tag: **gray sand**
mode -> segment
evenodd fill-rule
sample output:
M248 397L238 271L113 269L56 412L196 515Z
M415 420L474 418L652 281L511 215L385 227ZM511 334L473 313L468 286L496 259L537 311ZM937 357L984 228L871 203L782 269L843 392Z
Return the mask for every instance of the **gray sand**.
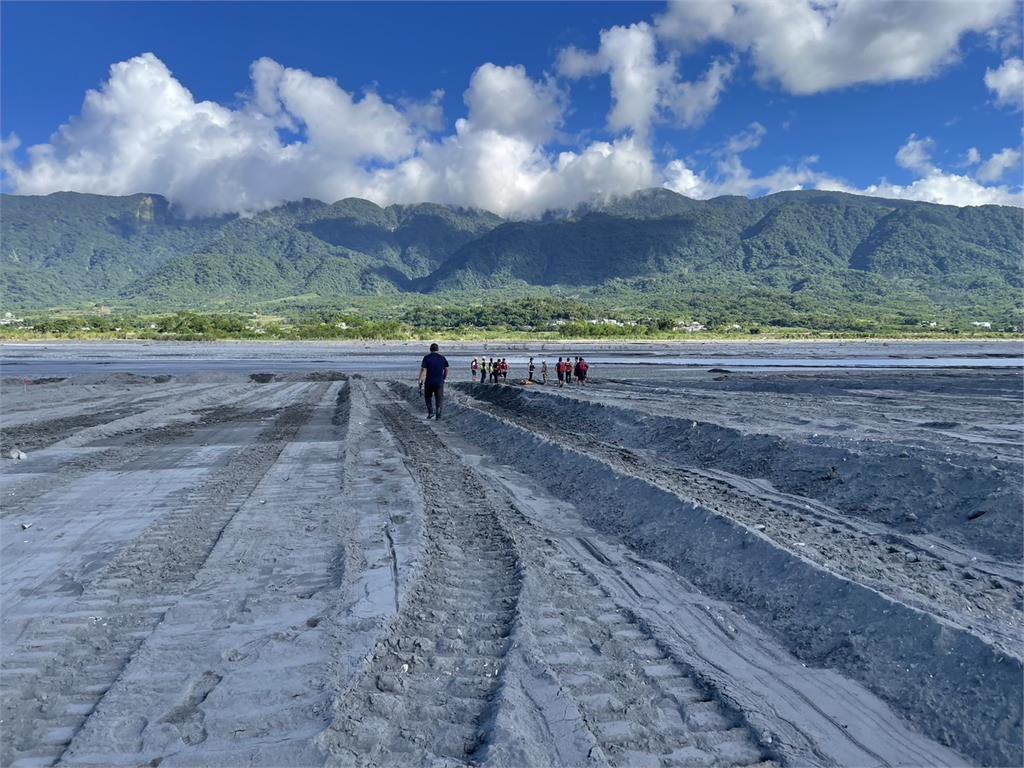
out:
M353 376L363 361L314 367L308 350L247 348L222 369L208 348L107 347L40 351L6 345L0 444L28 454L0 465L2 765L587 765L1021 765L1022 631L1022 388L1019 370L722 371L636 364L619 347L586 389L451 383L443 422L426 422L413 384L419 348L373 350L368 368L412 362L412 372ZM121 373L82 367L94 353L124 366ZM62 379L24 385L16 364ZM174 352L174 367L158 365L157 355ZM969 352L935 348L938 357Z

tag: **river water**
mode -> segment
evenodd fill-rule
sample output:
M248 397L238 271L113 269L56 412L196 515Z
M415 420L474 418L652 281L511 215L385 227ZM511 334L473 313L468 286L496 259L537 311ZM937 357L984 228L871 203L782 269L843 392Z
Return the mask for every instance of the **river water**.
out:
M514 377L524 376L528 359L533 354L538 371L543 359L552 366L560 355L584 356L597 376L602 366L665 370L669 367L756 370L939 368L1024 368L1024 344L1018 341L884 342L793 342L761 341L599 344L449 343L441 347L459 378L467 377L472 357L507 357ZM0 345L0 376L34 378L129 372L144 375L183 375L206 372L237 373L331 370L369 375L414 375L427 348L428 342L382 344L297 342L182 343L178 342L50 342Z

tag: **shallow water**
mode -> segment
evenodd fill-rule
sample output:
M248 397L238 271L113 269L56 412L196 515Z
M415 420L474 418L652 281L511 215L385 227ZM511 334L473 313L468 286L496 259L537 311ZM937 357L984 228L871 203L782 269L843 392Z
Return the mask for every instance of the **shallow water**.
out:
M349 354L329 358L275 357L269 359L189 357L147 357L110 359L73 357L59 358L0 358L0 375L12 377L50 377L102 373L132 373L142 375L180 375L210 371L237 373L336 370L351 373L407 372L418 367L419 353L403 352L388 356ZM1024 368L1024 358L1005 357L993 358L950 357L934 358L740 358L653 357L614 354L587 357L593 376L602 365L651 367L719 367L731 370L791 370L945 368ZM448 359L457 374L468 373L472 356L448 354ZM508 360L511 366L510 377L525 376L528 358L512 355ZM541 357L535 360L539 379ZM556 358L546 358L552 367Z
M876 358L851 357L845 358L735 358L662 357L641 361L627 361L639 364L655 364L685 366L713 366L748 369L773 368L811 368L822 369L847 368L1024 368L1024 357L936 357L906 358L898 357ZM610 363L628 362L618 359L606 361Z
M1024 347L1018 342L771 342L706 342L606 344L485 344L453 343L441 345L457 378L468 378L472 357L505 357L511 365L510 378L525 378L529 356L534 354L538 379L542 359L551 367L560 355L584 355L598 377L602 366L635 366L649 370L692 367L779 371L787 369L1024 368ZM416 372L428 343L374 344L287 343L61 342L57 343L9 344L0 345L0 375L14 377L48 377L129 372L144 375L182 375L204 372L238 373L330 370L371 375Z

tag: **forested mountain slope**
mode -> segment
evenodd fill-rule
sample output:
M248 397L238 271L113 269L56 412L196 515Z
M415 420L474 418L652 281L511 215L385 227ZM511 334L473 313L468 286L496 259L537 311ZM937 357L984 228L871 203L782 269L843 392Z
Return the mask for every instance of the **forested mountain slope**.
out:
M406 292L430 293L501 288L618 289L625 283L643 292L673 291L690 285L767 286L798 291L826 284L830 291L861 290L866 284L885 292L913 291L947 303L992 296L1014 301L1020 295L1024 226L1021 209L995 206L961 208L817 191L786 192L755 199L728 196L700 202L659 188L530 221L508 221L484 211L429 204L381 207L365 200L348 199L329 204L307 199L249 217L184 218L162 197L150 194L121 197L60 193L42 197L3 196L1 202L0 285L6 306L31 308L99 301L161 307L248 304L294 296L324 298Z

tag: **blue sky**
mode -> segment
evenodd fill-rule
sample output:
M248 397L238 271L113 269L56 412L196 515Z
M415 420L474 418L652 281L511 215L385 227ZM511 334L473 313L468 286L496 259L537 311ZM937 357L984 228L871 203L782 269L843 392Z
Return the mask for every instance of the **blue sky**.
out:
M1021 105L1024 80L1017 0L833 0L823 5L802 0L676 3L60 3L3 2L0 109L5 192L45 193L62 189L118 194L158 191L191 211L258 210L294 197L363 196L384 203L430 199L527 216L591 199L662 184L695 197L821 187L955 204L1021 204ZM99 94L91 108L82 102L90 88ZM262 60L259 87L251 65Z

